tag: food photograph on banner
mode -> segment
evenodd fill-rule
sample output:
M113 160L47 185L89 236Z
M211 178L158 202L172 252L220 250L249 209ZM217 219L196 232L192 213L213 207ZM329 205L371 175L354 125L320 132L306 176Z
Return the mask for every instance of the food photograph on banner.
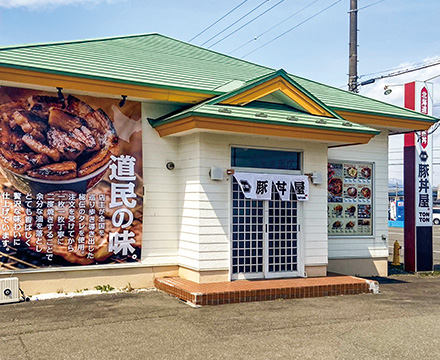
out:
M329 235L372 235L372 188L373 164L369 163L341 162L333 161L328 164L328 231Z
M114 264L140 261L142 237L143 182L142 177L142 132L140 103L112 99L73 95L63 92L61 88L55 93L21 88L1 87L0 98L0 270L38 269L54 266L75 266L99 264Z

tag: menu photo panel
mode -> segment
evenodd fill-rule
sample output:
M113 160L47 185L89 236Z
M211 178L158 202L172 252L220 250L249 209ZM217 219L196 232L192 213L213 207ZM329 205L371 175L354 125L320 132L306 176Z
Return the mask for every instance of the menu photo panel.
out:
M346 236L350 235L359 236L365 236L372 235L372 193L373 163L368 163L333 161L328 163L328 235Z

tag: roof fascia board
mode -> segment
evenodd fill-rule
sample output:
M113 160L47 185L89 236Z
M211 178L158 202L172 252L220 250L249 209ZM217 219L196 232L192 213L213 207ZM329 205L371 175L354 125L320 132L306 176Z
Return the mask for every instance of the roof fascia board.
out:
M61 87L74 90L91 92L99 94L124 95L141 98L156 100L186 103L199 103L215 96L219 92L201 91L190 89L162 86L150 86L149 84L106 78L95 77L77 74L66 74L62 72L37 70L34 69L30 70L14 66L11 67L0 64L0 81L4 81L23 84L23 88L28 84L52 87Z
M198 117L213 119L215 120L220 119L249 123L256 124L264 124L284 127L285 129L294 128L306 128L318 131L331 131L337 133L349 134L367 134L378 135L380 131L373 129L357 129L349 128L327 129L323 126L319 126L293 123L284 123L274 120L268 120L256 118L254 119L247 119L243 117L239 118L221 114L216 115L194 111L189 111L164 120L157 121L153 120L149 120L150 123L155 129L166 124L170 124L184 119Z
M355 112L343 110L337 110L338 114L349 121L352 122L369 126L379 126L392 130L396 128L405 128L409 131L420 130L427 130L437 121L425 119L419 119L400 117L396 117L380 115L371 115L373 114Z
M247 122L228 119L215 118L215 119L208 117L195 115L184 118L174 122L160 125L155 128L161 137L172 135L195 129L206 130L212 130L224 132L230 132L254 135L270 136L323 141L330 142L337 142L345 144L363 144L368 143L376 134L358 133L353 133L349 136L345 133L337 131L322 129L312 129L305 127L293 127L263 123L255 123L251 127Z

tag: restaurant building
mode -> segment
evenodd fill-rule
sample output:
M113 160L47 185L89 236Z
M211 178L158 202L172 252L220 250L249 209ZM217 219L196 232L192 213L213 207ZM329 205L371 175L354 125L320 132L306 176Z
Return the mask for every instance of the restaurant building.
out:
M263 66L234 58L157 34L5 47L0 48L0 103L2 127L0 146L0 163L2 171L0 277L18 276L24 289L31 294L58 291L72 291L107 284L117 287L152 287L155 277L179 276L199 283L248 279L327 276L327 271L355 275L387 275L388 241L388 135L427 129L435 122L435 118Z

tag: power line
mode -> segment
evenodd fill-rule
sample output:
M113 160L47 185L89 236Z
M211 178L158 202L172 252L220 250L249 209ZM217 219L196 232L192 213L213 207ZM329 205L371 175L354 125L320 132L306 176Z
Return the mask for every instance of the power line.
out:
M314 18L335 5L343 0L338 0L333 3L322 10L303 21L291 28L279 35L252 51L248 53L241 57L242 58L246 57L251 54L264 47L274 41L278 39L307 22Z
M262 13L258 15L240 27L233 31L216 42L207 48L209 49L227 38L243 28L268 12L286 0L280 0L280 1Z
M358 11L365 9L372 6L376 5L385 1L387 0L380 0L374 3L370 4L358 9Z
M249 0L244 0L244 1L235 7L227 13L221 17L216 21L206 28L200 32L188 41L189 42L193 41L195 39L208 30L219 22L237 9Z
M255 11L262 6L267 2L271 0L264 0L264 1L251 10L247 13L221 31L216 34L206 41L199 46L201 46L205 45L207 43L230 28L237 23L250 14Z
M374 80L379 80L383 79L402 75L408 73L421 70L430 67L438 65L440 65L440 60L437 60L437 61L423 65L423 66L416 67L411 69L407 69L388 74L389 75L384 75L366 81L365 83L371 81L371 83L376 81Z
M359 78L365 77L377 74L393 71L394 72L390 74L398 73L397 74L405 73L407 70L411 69L408 66L404 67L398 67L386 70L371 73L360 75ZM415 63L411 66L415 69L411 71L416 71L420 66L420 70L426 67L433 66L440 64L440 59L436 59L438 60L433 60L433 62L426 64L426 62L421 62ZM378 79L382 77L378 77L374 79ZM398 75L393 75L396 76Z
M272 30L280 25L290 19L296 15L309 7L318 1L320 0L314 0L309 4L304 7L291 15L285 19L271 27L267 30L256 36L252 39L245 43L244 43L230 52L229 54L231 54L245 46L254 41L255 41L262 36L268 32Z

